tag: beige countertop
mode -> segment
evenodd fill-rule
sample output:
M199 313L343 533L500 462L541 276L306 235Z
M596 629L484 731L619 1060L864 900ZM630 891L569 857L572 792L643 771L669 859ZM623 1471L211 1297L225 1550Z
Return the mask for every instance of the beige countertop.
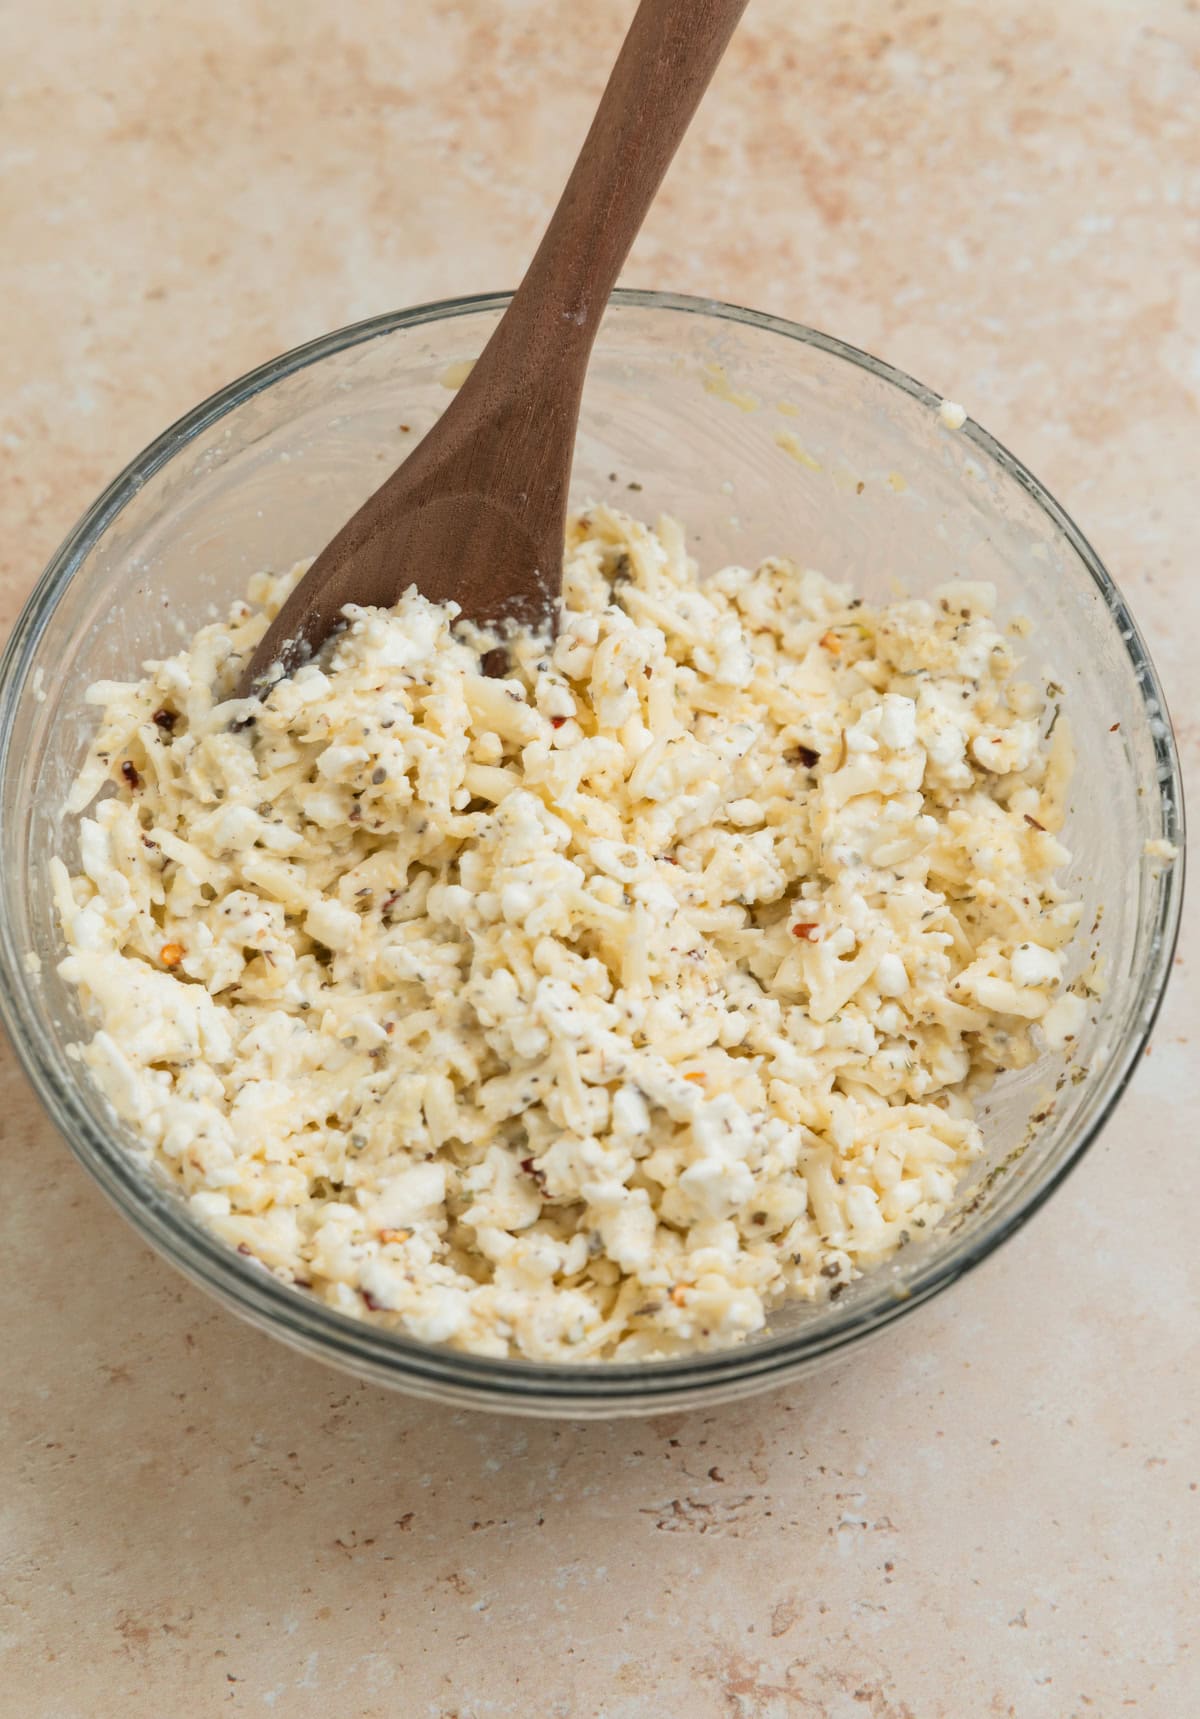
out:
M1149 1056L1113 1125L1051 1205L970 1280L860 1355L807 1385L716 1412L605 1426L526 1424L434 1409L343 1380L240 1326L148 1253L86 1182L4 1053L0 1133L4 1388L0 1438L0 1705L14 1719L225 1714L446 1719L555 1715L625 1719L1184 1719L1200 1710L1197 1172L1197 939L1191 931ZM757 0L626 271L626 281L711 294L805 320L880 354L960 401L1046 480L1097 543L1149 634L1196 782L1200 393L1200 11L1180 0L800 5ZM585 125L630 10L629 2L222 0L186 11L141 0L50 0L3 10L0 624L7 627L56 542L101 485L164 424L224 380L309 335L388 307L515 282Z

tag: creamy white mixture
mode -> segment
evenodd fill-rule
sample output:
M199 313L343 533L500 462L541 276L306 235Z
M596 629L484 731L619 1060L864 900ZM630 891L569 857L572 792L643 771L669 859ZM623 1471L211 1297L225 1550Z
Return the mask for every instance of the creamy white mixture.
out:
M70 979L98 1030L81 1053L111 1101L219 1236L341 1310L482 1354L561 1360L646 1357L733 1341L757 1329L781 1299L826 1297L937 1222L982 1144L971 1098L996 1070L1020 1066L1079 1031L1085 1004L1063 986L1064 949L1079 915L1055 881L1071 745L1039 688L1021 681L989 587L954 580L928 600L872 608L785 559L726 569L702 585L672 519L651 530L605 507L571 521L562 627L554 643L520 638L508 679L489 679L444 610L410 591L393 612L354 609L334 646L259 702L232 699L238 672L298 575L256 578L248 601L135 682L91 688L102 720L70 806L79 819L80 876L53 862Z

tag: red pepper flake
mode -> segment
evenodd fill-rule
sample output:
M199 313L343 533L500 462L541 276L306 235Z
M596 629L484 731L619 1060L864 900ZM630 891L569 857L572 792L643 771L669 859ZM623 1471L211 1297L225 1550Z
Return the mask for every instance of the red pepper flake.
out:
M1045 828L1039 821L1029 814L1024 814L1025 822L1037 831L1044 832Z
M815 922L805 922L792 925L792 932L794 936L812 942L818 941L819 924Z
M167 733L172 731L178 719L177 713L163 707L154 712L152 719L157 727Z
M124 760L120 766L121 775L132 791L137 791L141 786L141 778L135 766L131 760Z
M1121 726L1119 721L1110 726L1109 732L1112 733L1118 732Z
M522 1171L529 1175L541 1188L545 1185L545 1173L536 1166L534 1158L530 1156L519 1161Z
M370 1292L364 1289L360 1291L364 1301L368 1309L373 1312L387 1311L386 1307L380 1302L376 1300Z
M246 1257L252 1257L252 1251L246 1243L240 1242L237 1246L237 1252Z
M550 718L551 724L556 730L565 725L567 718L563 716L554 716Z
M385 914L401 899L402 891L396 890L387 896L381 905L380 913ZM393 1029L389 1025L388 1032Z

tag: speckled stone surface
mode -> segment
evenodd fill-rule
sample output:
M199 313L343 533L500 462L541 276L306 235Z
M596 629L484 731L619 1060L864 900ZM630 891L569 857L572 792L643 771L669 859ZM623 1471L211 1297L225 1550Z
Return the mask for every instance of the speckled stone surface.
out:
M42 1117L7 1052L1 1070L0 1709L18 1719L238 1714L435 1719L544 1715L613 1719L1184 1719L1200 1710L1197 1176L1197 937L1190 931L1149 1059L1102 1142L1040 1217L968 1281L872 1349L805 1387L710 1414L592 1427L522 1424L432 1409L344 1381L233 1322L154 1259L99 1199ZM1197 685L1200 389L1200 12L1175 0L801 5L756 0L624 278L724 297L817 324L897 363L958 400L1028 462L1079 518L1132 600L1163 671L1193 782L1200 743ZM3 249L0 253L0 623L7 627L55 543L105 480L164 424L225 379L301 339L382 308L515 282L583 130L630 9L628 2L221 0L185 12L142 0L49 0L0 12Z

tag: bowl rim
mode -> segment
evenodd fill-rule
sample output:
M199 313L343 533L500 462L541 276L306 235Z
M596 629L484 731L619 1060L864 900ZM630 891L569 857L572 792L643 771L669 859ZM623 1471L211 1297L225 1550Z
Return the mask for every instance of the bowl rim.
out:
M1044 1177L1034 1181L1003 1219L922 1262L901 1295L883 1285L847 1302L836 1316L746 1344L657 1361L562 1363L483 1357L428 1344L336 1311L286 1285L257 1263L239 1256L189 1214L177 1196L158 1191L122 1140L99 1127L77 1098L77 1077L29 1027L36 1014L29 974L7 910L0 913L0 1017L39 1099L78 1160L142 1237L189 1277L258 1326L332 1363L401 1387L479 1406L568 1414L635 1412L714 1400L765 1386L881 1329L943 1291L994 1252L1039 1210L1100 1134L1137 1066L1162 1004L1180 926L1184 878L1184 813L1180 766L1165 698L1143 637L1100 558L1066 511L1008 449L969 418L958 433L1032 498L1087 570L1105 603L1151 717L1162 830L1179 848L1178 858L1158 872L1147 963L1140 979L1135 1023L1102 1071L1103 1102ZM505 308L511 292L442 299L360 320L304 343L239 376L178 419L136 455L88 508L47 564L14 624L0 661L0 783L7 779L14 710L26 691L33 652L67 588L94 546L146 482L201 433L256 394L330 356L402 330ZM661 311L741 324L808 345L865 371L935 411L942 398L904 372L833 336L773 315L717 300L663 291L616 289L608 308Z

